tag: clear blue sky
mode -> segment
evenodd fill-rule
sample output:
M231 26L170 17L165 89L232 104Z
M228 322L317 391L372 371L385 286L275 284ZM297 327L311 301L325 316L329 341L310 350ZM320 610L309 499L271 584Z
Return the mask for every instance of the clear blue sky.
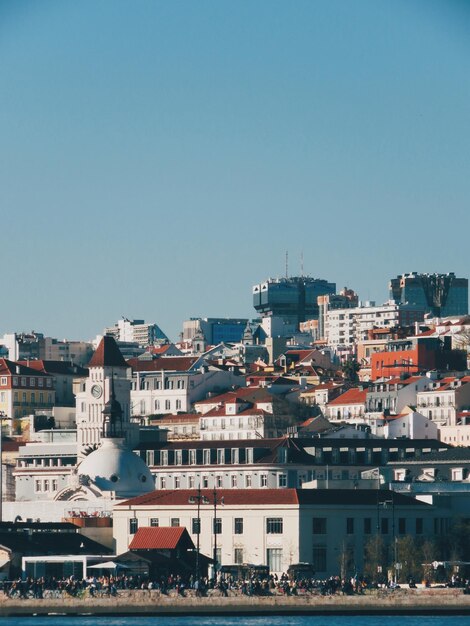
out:
M451 272L469 276L467 243L470 221L470 2L463 0L237 0L40 0L0 0L0 191L1 279L0 333L36 329L56 337L90 338L123 315L155 321L175 340L184 320L191 316L252 316L251 287L255 283L284 273L285 251L289 251L291 275L299 272L301 250L306 273L355 288L362 299L386 300L388 278L409 270Z

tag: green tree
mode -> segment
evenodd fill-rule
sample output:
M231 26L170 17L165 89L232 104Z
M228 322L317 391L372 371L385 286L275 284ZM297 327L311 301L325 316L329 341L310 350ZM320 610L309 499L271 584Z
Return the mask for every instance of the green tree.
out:
M417 581L421 580L423 574L422 559L422 551L421 546L417 543L416 538L409 535L405 535L396 539L396 555L397 561L401 566L397 573L399 582L407 582L411 577Z
M384 541L381 535L377 534L369 538L364 547L364 573L371 581L380 581L386 579L386 575L388 563L387 554L387 545Z

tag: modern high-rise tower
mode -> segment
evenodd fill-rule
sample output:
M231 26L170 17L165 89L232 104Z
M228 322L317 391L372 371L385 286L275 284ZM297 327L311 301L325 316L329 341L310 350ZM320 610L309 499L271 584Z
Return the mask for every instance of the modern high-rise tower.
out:
M269 279L263 283L253 286L253 306L262 317L276 317L283 318L285 322L294 325L298 328L299 323L309 319L317 319L319 313L317 297L327 294L335 294L337 285L322 279L317 279L305 276L274 279Z
M412 273L400 275L390 281L390 298L397 303L414 305L423 307L425 313L429 313L436 317L468 315L468 278L457 278L454 273L442 274L433 274L412 272Z

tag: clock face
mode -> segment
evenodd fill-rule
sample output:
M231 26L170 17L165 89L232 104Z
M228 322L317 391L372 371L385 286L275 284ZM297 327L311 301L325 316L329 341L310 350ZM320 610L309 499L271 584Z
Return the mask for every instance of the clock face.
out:
M102 389L100 385L94 384L91 389L92 396L98 399L101 397L102 393Z

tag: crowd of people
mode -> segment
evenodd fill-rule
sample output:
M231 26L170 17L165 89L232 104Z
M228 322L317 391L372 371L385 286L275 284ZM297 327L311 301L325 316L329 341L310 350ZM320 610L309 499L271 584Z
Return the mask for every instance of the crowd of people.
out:
M185 596L189 593L198 597L204 597L215 594L225 596L232 595L260 596L279 595L295 596L308 594L323 595L341 594L345 595L362 594L369 589L388 588L393 589L401 587L392 581L380 585L360 576L344 579L339 576L333 576L323 580L311 578L292 578L283 573L279 578L276 574L265 577L250 576L242 579L229 575L219 575L215 578L173 575L153 578L137 575L113 575L91 576L81 579L72 576L60 579L55 577L29 578L0 582L0 589L9 597L42 599L46 597L68 595L74 597L116 596L123 590L157 591L166 595ZM470 583L458 577L452 577L447 586L464 588L464 593L470 589ZM411 578L405 586L413 589L417 587L415 581Z

